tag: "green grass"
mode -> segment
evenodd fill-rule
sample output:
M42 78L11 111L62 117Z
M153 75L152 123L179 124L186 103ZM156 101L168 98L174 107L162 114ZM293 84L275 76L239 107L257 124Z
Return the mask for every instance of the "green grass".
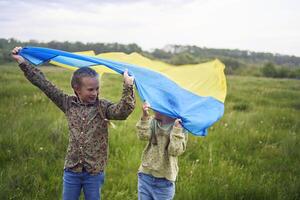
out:
M200 199L212 200L217 199L225 200L240 199L300 199L300 80L290 80L229 76L227 80L228 84L228 92L224 117L211 128L207 137L195 137L190 134L187 151L179 158L180 173L176 184L176 192L175 199L179 200ZM25 79L21 71L14 65L0 66L0 199L32 199L46 200L61 199L62 187L63 164L68 141L68 130L66 120L63 115L55 105ZM136 136L135 125L140 115L141 109L141 104L139 98L134 112L126 121L116 122L117 129L110 129L109 162L106 171L106 178L102 193L103 199L122 200L128 200L137 199L137 170L139 166L141 154L146 143L139 141ZM120 76L114 75L104 75L101 80L101 96L116 102L120 97L122 89L121 85L122 81ZM70 82L71 72L59 68L45 67L43 71L49 79L66 92L71 93Z

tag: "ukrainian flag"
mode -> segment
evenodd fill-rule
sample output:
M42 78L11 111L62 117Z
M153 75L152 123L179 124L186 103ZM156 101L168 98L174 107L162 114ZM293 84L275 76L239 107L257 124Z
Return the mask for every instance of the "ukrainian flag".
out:
M100 73L117 73L122 74L127 68L130 75L133 75L135 79L135 85L142 100L146 101L150 104L152 109L159 112L174 118L180 118L185 129L197 136L205 136L207 133L207 129L222 117L224 113L224 103L226 95L226 81L224 73L225 66L218 59L207 63L193 65L179 66L172 66L159 61L152 61L136 53L128 55L123 53L111 53L101 54L96 56L92 51L77 53L71 53L47 48L31 47L24 47L19 54L31 63L35 65L39 65L47 62L74 70L81 67L91 67Z

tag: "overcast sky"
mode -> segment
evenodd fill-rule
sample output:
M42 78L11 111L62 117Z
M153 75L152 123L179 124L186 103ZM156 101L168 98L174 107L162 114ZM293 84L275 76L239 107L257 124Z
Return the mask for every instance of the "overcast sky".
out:
M72 0L0 0L0 38L14 38L26 41L30 39L47 42L52 40L63 41L104 42L117 42L125 44L136 43L145 50L153 48L161 48L168 44L194 45L211 48L224 48L276 53L300 56L300 0L167 0L163 1L157 0Z

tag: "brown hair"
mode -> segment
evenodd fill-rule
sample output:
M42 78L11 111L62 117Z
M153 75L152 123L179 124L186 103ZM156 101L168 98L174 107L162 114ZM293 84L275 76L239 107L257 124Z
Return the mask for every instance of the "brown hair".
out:
M73 75L71 81L71 86L74 90L75 89L81 86L81 78L86 77L90 77L94 78L94 77L98 78L98 75L96 71L88 67L83 67L78 69L73 73Z

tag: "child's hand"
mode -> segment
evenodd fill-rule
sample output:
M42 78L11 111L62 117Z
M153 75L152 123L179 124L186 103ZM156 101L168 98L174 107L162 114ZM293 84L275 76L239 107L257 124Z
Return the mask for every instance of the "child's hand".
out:
M141 118L146 119L149 117L149 112L150 104L146 102L145 101L142 107L143 113L143 117Z
M182 124L180 123L182 123L181 119L176 119L174 123L174 126L178 128L182 128Z
M22 56L18 55L19 51L23 48L21 47L16 47L11 51L11 55L14 60L20 64L25 62L25 60Z
M126 69L123 75L125 84L129 85L133 85L134 79L134 77L133 76L129 76L128 71L127 69Z

